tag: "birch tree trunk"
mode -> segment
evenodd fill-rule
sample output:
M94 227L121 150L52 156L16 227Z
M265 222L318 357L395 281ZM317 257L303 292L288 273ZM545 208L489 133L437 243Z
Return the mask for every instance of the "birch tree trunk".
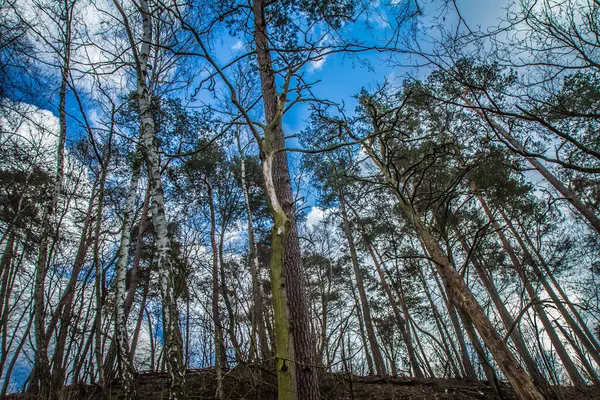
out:
M117 370L118 374L123 390L125 400L132 400L138 397L137 391L134 385L133 366L130 357L127 330L126 294L126 286L127 266L130 246L131 230L133 225L141 167L139 158L137 156L132 167L132 173L127 198L126 205L121 234L121 238L116 269L115 302L114 310L115 316L114 324Z
M175 295L172 268L168 252L170 247L165 209L165 205L160 162L157 146L155 139L156 129L152 109L152 101L153 97L152 84L148 76L150 52L153 44L153 26L152 17L147 0L140 0L138 9L142 20L142 36L139 50L127 15L118 0L112 0L123 20L131 49L133 54L137 85L136 96L140 122L141 149L145 158L151 192L151 205L152 219L156 236L158 282L162 303L162 316L164 345L163 350L164 355L163 359L168 368L169 378L169 399L178 400L187 398L185 379L185 366L183 362L182 338L179 326L179 314Z

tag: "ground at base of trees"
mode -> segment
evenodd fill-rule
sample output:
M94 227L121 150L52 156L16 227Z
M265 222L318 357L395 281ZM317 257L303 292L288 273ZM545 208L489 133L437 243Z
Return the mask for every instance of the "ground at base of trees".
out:
M360 400L373 399L384 400L409 399L414 400L453 399L457 400L484 399L495 399L492 388L484 381L472 381L461 379L418 379L399 377L362 376L339 373L328 373L320 378L322 399L331 400ZM276 378L272 372L253 368L235 368L224 373L224 385L225 399L277 400ZM214 368L188 370L186 378L188 396L190 400L211 400L215 398L216 384L216 374ZM168 373L152 372L137 373L136 380L139 400L160 400L168 398ZM118 381L114 381L104 389L97 385L73 385L65 387L64 400L74 400L84 399L97 400L116 400L123 397ZM585 393L572 387L561 387L565 400L579 400L600 398L600 388L590 387ZM500 385L502 400L513 400L518 399L511 387L503 381ZM36 400L37 396L30 393L8 395L6 400Z

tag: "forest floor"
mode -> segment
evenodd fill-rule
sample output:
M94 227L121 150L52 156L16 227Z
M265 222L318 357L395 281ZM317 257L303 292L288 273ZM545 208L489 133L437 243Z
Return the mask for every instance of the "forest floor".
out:
M493 391L485 381L470 381L459 379L418 379L394 377L382 378L375 376L360 376L337 373L325 375L321 381L321 394L323 399L340 400L394 400L398 399L411 400L453 399L458 400L485 399L495 399ZM276 400L275 376L271 373L258 373L249 369L233 369L225 373L224 386L225 399ZM207 400L215 398L216 378L214 369L189 370L186 378L189 400ZM137 386L140 400L168 400L168 374L152 372L137 374ZM122 391L117 381L103 390L98 385L77 385L66 387L64 399L116 400L122 397ZM590 388L586 394L571 387L561 387L565 400L600 399L600 388ZM517 400L515 393L507 383L501 383L502 400ZM35 400L37 396L27 393L9 395L6 400Z

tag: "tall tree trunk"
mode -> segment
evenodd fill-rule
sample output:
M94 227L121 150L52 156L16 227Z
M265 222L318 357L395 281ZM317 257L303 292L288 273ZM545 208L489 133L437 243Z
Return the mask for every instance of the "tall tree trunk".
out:
M142 37L140 48L138 52L138 42L133 35L127 14L118 0L112 0L123 20L135 62L137 89L136 97L138 105L140 124L141 146L146 162L149 184L151 188L151 203L152 219L156 235L158 280L162 303L162 313L164 348L164 361L168 367L169 377L169 399L178 400L187 398L185 379L185 366L183 362L182 338L179 327L179 314L174 290L173 273L168 251L170 247L166 217L164 195L159 155L155 140L156 128L152 110L153 93L148 75L150 51L153 44L153 26L152 15L147 0L140 0L138 7L142 20Z
M392 177L386 168L378 159L370 147L364 146L370 157L378 167L393 190L398 201L398 205L408 222L412 225L436 267L437 272L443 280L451 297L462 311L471 316L473 323L484 342L494 357L499 366L517 393L524 400L540 400L544 398L527 373L523 370L489 320L468 287L453 267L448 258L444 253L436 239L424 225L421 219L408 200L401 191L398 183Z
M384 378L387 374L384 361L380 351L373 324L369 305L359 264L352 231L348 219L346 208L346 200L341 190L338 194L340 205L340 211L342 218L343 228L347 241L351 260L355 277L360 303L360 308L366 330L367 337L370 346L376 373Z
M310 310L305 290L306 280L303 269L296 223L295 210L286 153L278 150L285 148L285 139L281 119L286 105L285 92L282 97L277 91L268 40L265 0L252 0L252 9L254 20L254 35L264 108L266 125L261 146L261 157L270 210L274 221L272 245L271 274L274 303L279 400L299 398L305 400L320 400L320 393L317 379L316 354L313 337L310 327Z
M59 131L56 156L56 166L53 189L45 200L41 228L40 243L36 265L36 276L34 293L35 337L36 347L33 385L39 392L39 399L56 399L59 394L53 386L48 355L48 346L46 330L45 305L45 281L48 269L48 254L50 238L53 232L52 221L54 213L58 206L59 198L61 194L64 176L64 156L67 131L66 97L70 70L71 27L74 4L67 0L63 0L62 4L64 13L60 19L64 24L64 47L62 56L61 77L61 84L59 92Z
M100 263L100 233L102 221L102 213L104 190L104 185L106 178L107 169L105 168L102 174L102 179L100 185L96 218L96 223L94 231L93 262L96 277L95 281L96 289L96 294L95 298L96 302L95 324L96 328L95 343L95 350L96 366L98 370L100 386L104 386L105 380L103 362L104 353L103 351L104 347L102 341L102 324L103 302L104 290L103 273L103 269Z
M114 318L114 340L116 352L117 371L123 390L125 400L136 399L138 396L134 383L133 374L134 371L129 351L128 335L127 334L126 287L127 266L129 257L131 231L134 219L139 181L141 169L141 160L136 155L132 169L132 174L128 192L125 212L123 220L116 272Z
M405 299L401 297L400 301L402 308L402 314L386 280L381 267L384 263L375 246L371 244L363 231L363 238L371 256L380 279L381 284L385 291L391 306L407 349L407 351L412 369L415 377L419 379L425 378L423 372L419 364L409 327L405 324L409 317ZM399 281L398 285L402 285Z
M223 400L224 398L223 380L224 356L223 351L224 347L223 342L223 330L221 322L219 306L220 278L219 280L219 253L216 238L216 221L211 183L205 181L207 190L211 224L210 233L211 247L213 255L212 260L212 312L214 331L214 343L215 365L217 386L216 391L216 399Z
M258 261L258 253L255 240L255 236L247 181L246 170L245 155L242 149L240 141L239 131L236 137L237 141L238 150L240 154L241 172L241 179L247 217L247 227L249 247L248 263L251 276L252 290L252 326L250 348L249 353L251 361L256 350L256 338L258 335L258 347L260 350L260 359L265 360L270 354L265 326L265 322L263 306L263 298L264 298L259 280Z
M147 227L151 189L150 184L147 183L141 217L138 226L135 250L132 265L129 271L129 279L127 279L127 270L125 281L130 280L126 288L126 294L124 304L124 317L127 322L134 301L140 276L140 269L139 267L141 259L143 243L143 237ZM104 363L105 373L106 378L111 380L116 376L115 363L117 360L117 342L113 340L110 344ZM140 317L143 318L143 308L148 290L149 280L148 274L143 290L143 295L142 304L138 314L136 329L134 333L129 351L132 367L134 364L135 354L135 350L137 343L137 338L141 325ZM138 160L139 173L141 174L142 160ZM140 148L136 149L139 153Z

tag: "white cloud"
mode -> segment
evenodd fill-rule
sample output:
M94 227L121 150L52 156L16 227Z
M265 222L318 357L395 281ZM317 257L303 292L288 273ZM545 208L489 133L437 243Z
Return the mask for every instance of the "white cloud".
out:
M325 215L325 209L324 211L321 207L313 206L307 216L307 225L311 227L318 224L318 223L324 219Z
M232 51L237 51L241 50L244 46L243 42L241 40L237 40L231 48Z
M59 125L58 119L53 113L48 110L38 108L32 105L21 103L15 103L11 105L13 111L4 114L0 120L0 126L2 126L2 134L0 137L0 146L7 146L11 143L23 148L27 148L32 157L31 160L32 164L46 165L49 169L55 161L57 140L58 139Z
M322 69L326 61L326 58L327 57L323 56L313 61L310 61L307 68L309 73L311 73Z

